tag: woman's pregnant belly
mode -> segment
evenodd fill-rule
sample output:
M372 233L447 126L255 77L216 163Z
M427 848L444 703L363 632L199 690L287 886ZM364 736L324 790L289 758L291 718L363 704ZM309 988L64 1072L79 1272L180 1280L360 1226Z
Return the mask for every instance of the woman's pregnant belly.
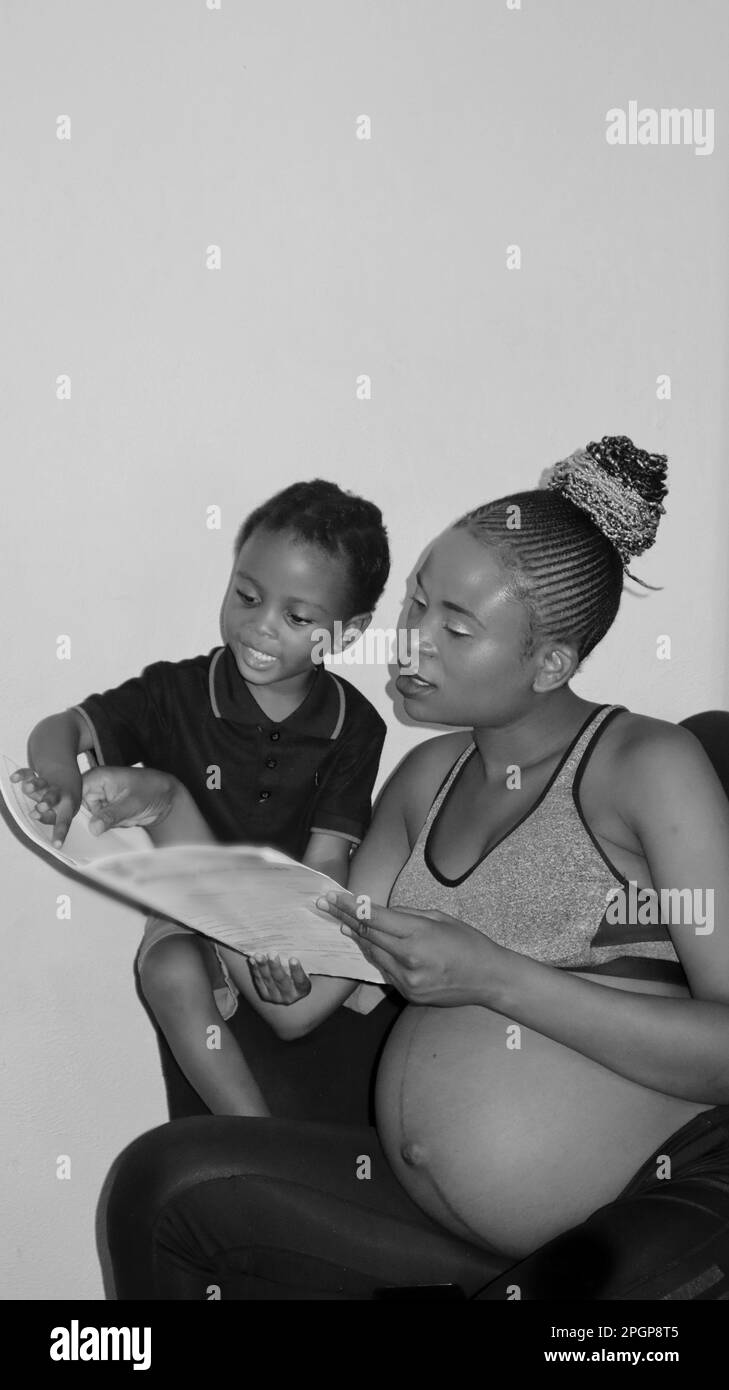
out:
M401 1014L389 1038L378 1072L376 1098L378 1131L391 1166L412 1199L443 1226L466 1238L507 1255L523 1256L616 1197L650 1155L676 1130L708 1106L666 1096L627 1080L566 1047L483 1007L442 1008L410 1006ZM651 993L686 995L686 990L600 976L599 983Z

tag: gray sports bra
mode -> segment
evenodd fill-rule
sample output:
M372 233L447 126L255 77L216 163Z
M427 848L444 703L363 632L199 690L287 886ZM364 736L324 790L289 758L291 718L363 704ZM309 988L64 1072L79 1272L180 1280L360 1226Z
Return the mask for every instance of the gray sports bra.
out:
M442 911L483 930L500 945L558 967L687 983L666 927L630 921L631 903L635 920L636 894L629 894L629 882L610 861L586 823L579 801L579 784L595 744L610 720L625 709L621 706L603 706L589 716L534 805L470 870L453 881L440 874L428 854L431 832L441 810L475 748L474 742L458 757L437 794L409 858L393 885L389 905ZM616 889L623 891L629 924L618 921Z

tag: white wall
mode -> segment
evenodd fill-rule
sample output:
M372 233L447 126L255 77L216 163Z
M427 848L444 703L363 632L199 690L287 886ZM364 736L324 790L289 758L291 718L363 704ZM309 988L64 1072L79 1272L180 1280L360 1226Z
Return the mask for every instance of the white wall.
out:
M270 492L296 479L323 475L378 500L389 524L395 563L379 621L394 624L411 564L427 539L465 508L537 481L543 467L589 439L620 432L671 458L669 509L655 550L635 569L663 592L626 598L618 625L584 669L579 692L671 719L727 703L727 234L726 81L729 14L722 0L527 0L514 12L501 0L328 0L234 3L209 13L203 0L14 1L0 14L6 304L2 354L5 458L3 748L17 759L37 718L136 672L149 660L188 656L217 643L217 610L238 520ZM153 1036L132 988L132 963L142 919L73 883L71 922L55 920L63 877L0 827L5 936L2 982L4 1161L0 1292L5 1298L103 1297L93 1235L95 1203L108 1165L124 1144L166 1116ZM633 99L646 106L715 107L717 148L709 158L688 147L609 147L604 113ZM423 734L394 721L382 669L351 669L392 726L382 774ZM205 530L205 506L223 506L223 530ZM355 376L372 375L372 401L355 400ZM370 142L355 139L355 119L366 112L373 122ZM205 247L222 246L222 271L204 269ZM522 246L523 269L506 271L506 245ZM672 375L672 400L656 400L657 374ZM656 661L657 635L671 635L672 660ZM71 635L72 660L56 660L56 636ZM55 379L71 374L72 400L56 400ZM72 117L71 142L55 139L58 115ZM72 1157L71 1181L55 1178L57 1155Z

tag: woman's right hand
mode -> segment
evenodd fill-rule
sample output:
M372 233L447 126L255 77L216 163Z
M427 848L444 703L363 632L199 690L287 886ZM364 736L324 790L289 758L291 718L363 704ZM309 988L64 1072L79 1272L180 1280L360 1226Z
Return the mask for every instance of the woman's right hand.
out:
M264 1001L268 1003L290 1005L304 998L311 992L312 982L297 959L292 958L283 963L279 957L258 952L248 957L251 973L257 992Z
M91 815L89 830L92 835L100 835L112 827L146 826L151 827L158 825L171 813L180 784L171 775L149 768L104 767L92 768L84 775L82 781L82 800Z

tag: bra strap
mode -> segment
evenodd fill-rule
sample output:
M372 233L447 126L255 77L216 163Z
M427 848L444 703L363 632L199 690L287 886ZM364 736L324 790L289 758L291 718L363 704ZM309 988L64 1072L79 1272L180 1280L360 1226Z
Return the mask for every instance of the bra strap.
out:
M581 734L564 764L557 781L571 787L578 774L581 776L595 746L608 724L616 714L625 710L625 705L607 705L597 710Z

